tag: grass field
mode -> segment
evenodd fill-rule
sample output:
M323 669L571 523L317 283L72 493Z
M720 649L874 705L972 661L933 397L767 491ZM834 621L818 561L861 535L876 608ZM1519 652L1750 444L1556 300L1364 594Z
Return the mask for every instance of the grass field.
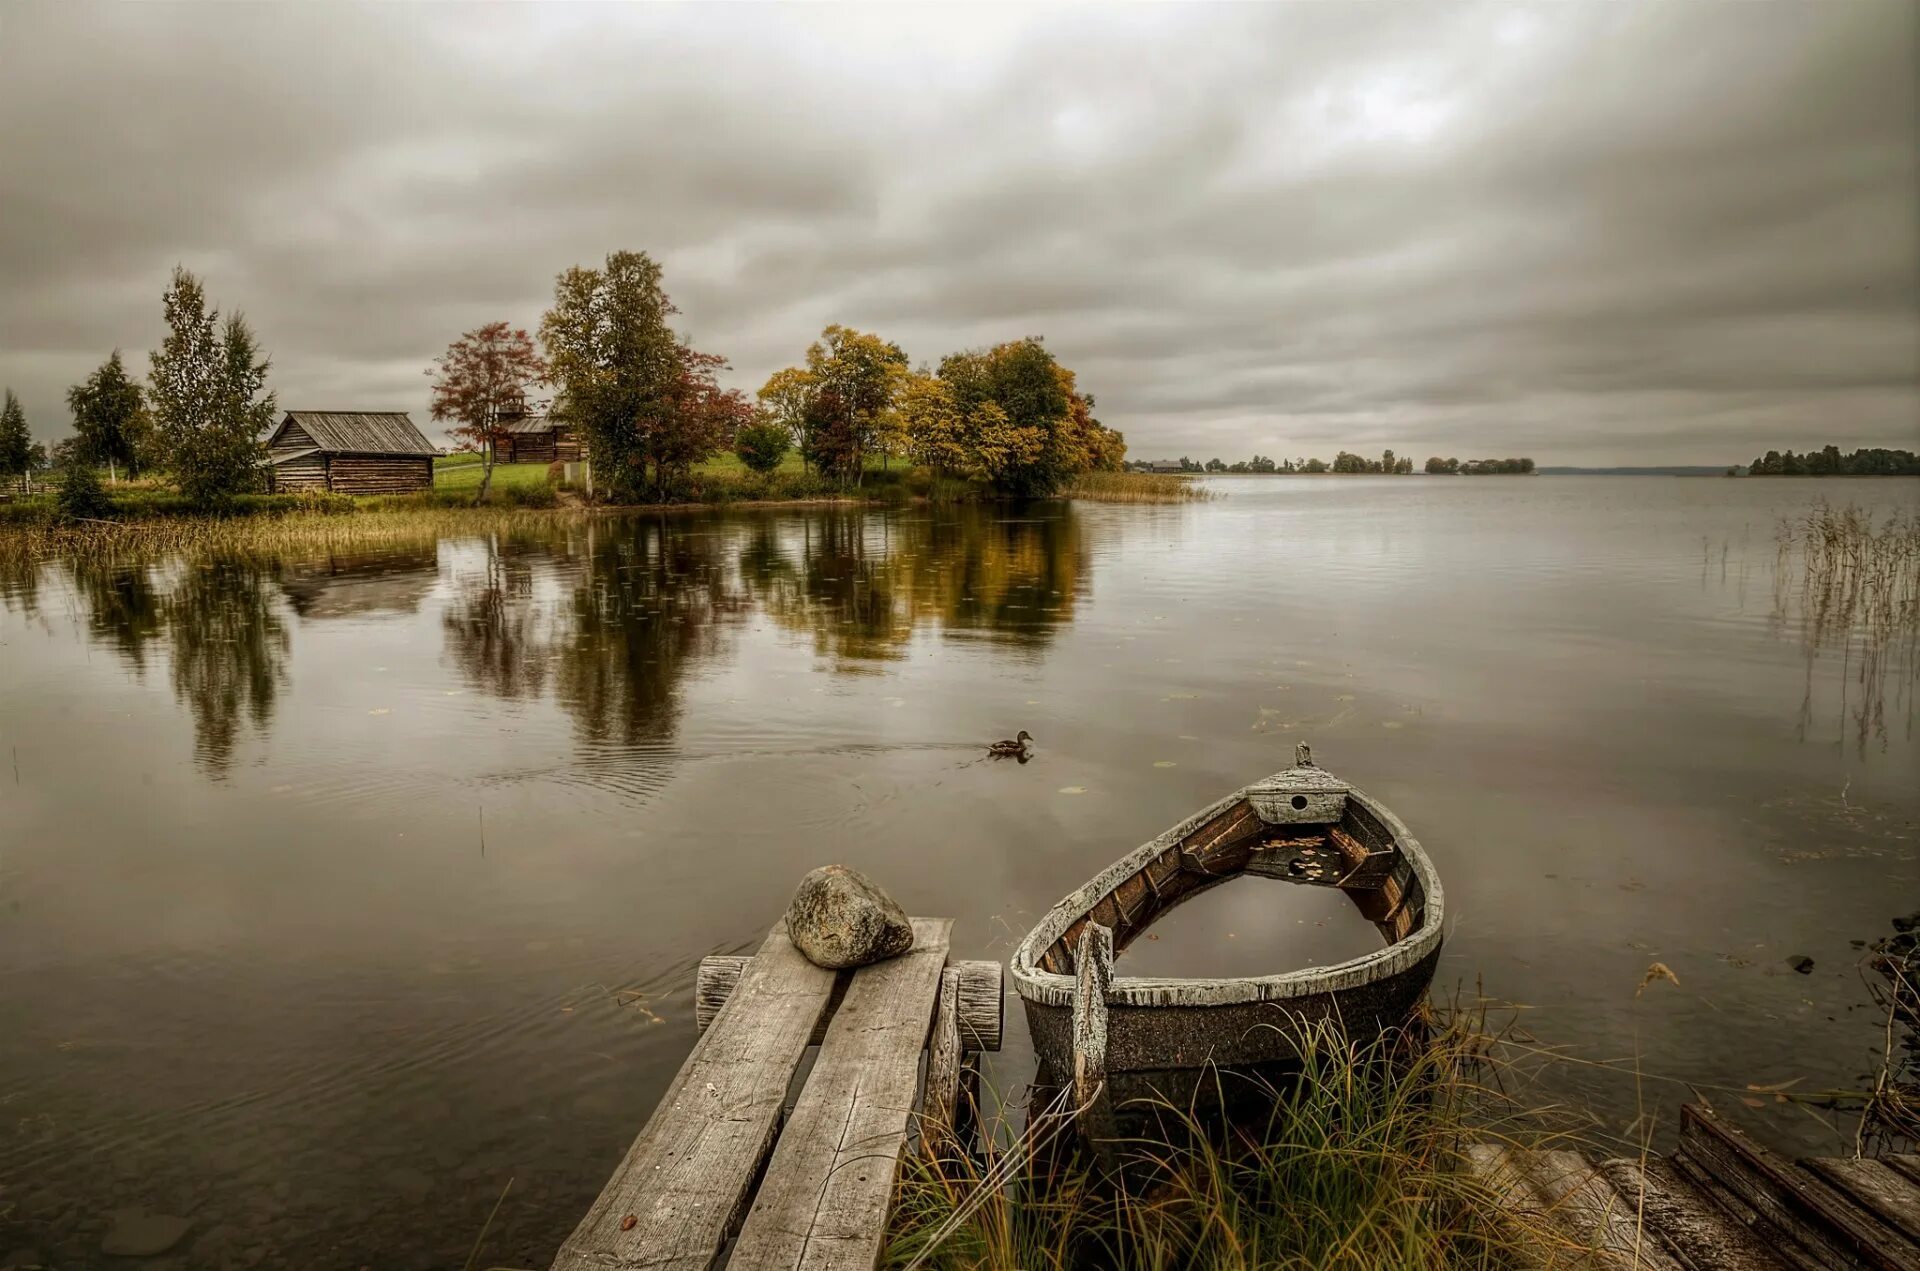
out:
M477 454L455 454L435 459L434 486L436 491L476 491L482 478L483 466ZM495 464L492 489L544 487L547 483L548 465L535 463L517 464Z

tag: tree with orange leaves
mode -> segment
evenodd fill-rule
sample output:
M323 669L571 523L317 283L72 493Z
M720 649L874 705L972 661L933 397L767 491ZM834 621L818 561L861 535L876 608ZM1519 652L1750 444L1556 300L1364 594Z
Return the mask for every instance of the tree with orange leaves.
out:
M456 423L452 433L463 448L480 452L484 470L474 503L484 502L489 491L498 444L513 420L528 411L528 390L546 381L547 367L526 330L513 328L498 320L462 334L425 373L433 378L431 416L435 421Z

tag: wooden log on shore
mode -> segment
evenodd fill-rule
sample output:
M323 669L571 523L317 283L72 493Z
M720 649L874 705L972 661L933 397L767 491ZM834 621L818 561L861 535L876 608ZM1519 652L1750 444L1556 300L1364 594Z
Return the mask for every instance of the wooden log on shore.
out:
M962 1050L998 1052L1002 1045L1004 1021L1004 966L993 961L956 961L950 966L959 973L956 1014ZM751 958L743 955L712 955L701 959L696 979L695 1016L697 1027L704 1031L727 1000ZM824 1019L810 1044L821 1044L826 1027Z

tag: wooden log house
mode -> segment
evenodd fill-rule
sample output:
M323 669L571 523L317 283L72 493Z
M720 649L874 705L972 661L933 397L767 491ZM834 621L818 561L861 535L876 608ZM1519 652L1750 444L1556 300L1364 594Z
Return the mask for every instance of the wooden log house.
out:
M435 449L404 412L344 412L290 411L267 441L270 489L279 492L311 490L352 494L390 494L432 489Z
M582 457L582 450L574 425L556 419L547 414L521 416L508 423L496 457L499 463L529 463L578 462Z

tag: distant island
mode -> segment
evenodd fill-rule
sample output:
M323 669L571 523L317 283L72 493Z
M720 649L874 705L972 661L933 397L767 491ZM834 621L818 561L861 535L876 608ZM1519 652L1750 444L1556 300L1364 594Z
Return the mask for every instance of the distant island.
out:
M1747 466L1747 475L1754 476L1920 476L1920 458L1913 451L1877 448L1864 448L1843 454L1836 445L1828 445L1819 450L1797 455L1791 450L1784 452L1770 451Z
M1252 459L1230 463L1216 457L1203 463L1184 456L1177 460L1131 461L1126 466L1137 471L1159 473L1278 475L1358 474L1407 475L1414 473L1413 460L1388 449L1377 460L1341 450L1331 462L1316 458L1278 460L1256 454ZM1464 460L1434 456L1426 460L1423 471L1429 475L1533 475L1536 470L1534 459L1522 458Z

